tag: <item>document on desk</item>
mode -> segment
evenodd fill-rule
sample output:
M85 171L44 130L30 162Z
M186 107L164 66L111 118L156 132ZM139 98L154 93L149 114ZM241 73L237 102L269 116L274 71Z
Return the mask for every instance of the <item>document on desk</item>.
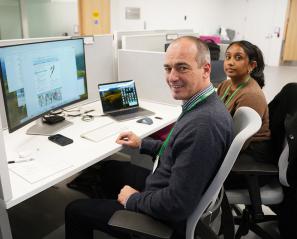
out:
M50 160L48 161L35 159L31 161L27 162L9 164L9 169L13 172L21 177L25 180L32 184L53 175L57 173L73 166L73 165L68 162L66 162L62 160Z

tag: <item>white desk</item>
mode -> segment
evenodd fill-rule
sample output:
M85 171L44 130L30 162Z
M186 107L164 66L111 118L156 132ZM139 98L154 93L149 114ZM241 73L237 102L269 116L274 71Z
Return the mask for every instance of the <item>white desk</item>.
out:
M115 143L116 135L97 143L95 143L80 137L80 134L98 127L103 124L114 121L108 117L99 117L89 122L82 121L80 117L70 119L74 124L58 132L74 140L74 143L63 147L53 143L47 139L47 136L26 135L26 130L31 124L10 134L4 130L4 139L6 150L7 160L18 160L18 151L31 150L35 151L32 156L37 160L67 160L72 166L32 184L25 180L20 176L9 170L12 192L12 198L5 202L7 210L8 209L67 178L97 162L121 150L123 147ZM136 123L136 119L120 122L138 135L143 138L160 129L174 122L177 118L181 111L180 107L144 101L140 101L141 106L155 112L155 116L159 116L163 118L162 120L151 117L155 123L148 125ZM100 102L95 102L91 104L83 106L83 108L97 110L91 114L101 114ZM27 163L19 163L24 165ZM14 166L9 164L9 167Z

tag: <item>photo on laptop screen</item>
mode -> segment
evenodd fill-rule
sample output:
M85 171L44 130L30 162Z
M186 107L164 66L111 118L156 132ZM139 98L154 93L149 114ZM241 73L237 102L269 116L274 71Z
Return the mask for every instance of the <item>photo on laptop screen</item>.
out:
M124 120L141 116L145 116L155 114L148 110L139 107L139 103L136 90L135 83L132 79L128 81L116 82L100 84L99 83L98 88L104 114L109 115L117 120Z

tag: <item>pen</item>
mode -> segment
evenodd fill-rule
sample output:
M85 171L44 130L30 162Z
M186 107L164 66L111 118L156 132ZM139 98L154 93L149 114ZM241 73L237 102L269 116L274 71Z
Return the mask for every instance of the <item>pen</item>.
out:
M34 160L34 158L28 158L30 159L26 159L18 160L8 161L8 164L17 163L28 162Z
M89 113L95 111L94 109L92 109L85 111L84 114Z

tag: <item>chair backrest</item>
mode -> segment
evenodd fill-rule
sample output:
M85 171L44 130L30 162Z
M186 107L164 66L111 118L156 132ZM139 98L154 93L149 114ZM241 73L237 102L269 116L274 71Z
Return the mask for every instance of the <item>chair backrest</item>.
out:
M287 170L288 166L289 146L287 140L285 140L284 147L279 159L278 163L279 171L279 180L282 185L288 187L290 186L287 180Z
M256 111L249 107L239 107L233 116L234 126L234 130L235 136L222 164L213 180L201 199L198 205L194 211L190 216L187 221L186 235L186 239L193 239L196 226L200 218L206 209L209 205L217 196L219 192L222 187L224 182L231 170L245 142L260 129L262 122L261 118Z

